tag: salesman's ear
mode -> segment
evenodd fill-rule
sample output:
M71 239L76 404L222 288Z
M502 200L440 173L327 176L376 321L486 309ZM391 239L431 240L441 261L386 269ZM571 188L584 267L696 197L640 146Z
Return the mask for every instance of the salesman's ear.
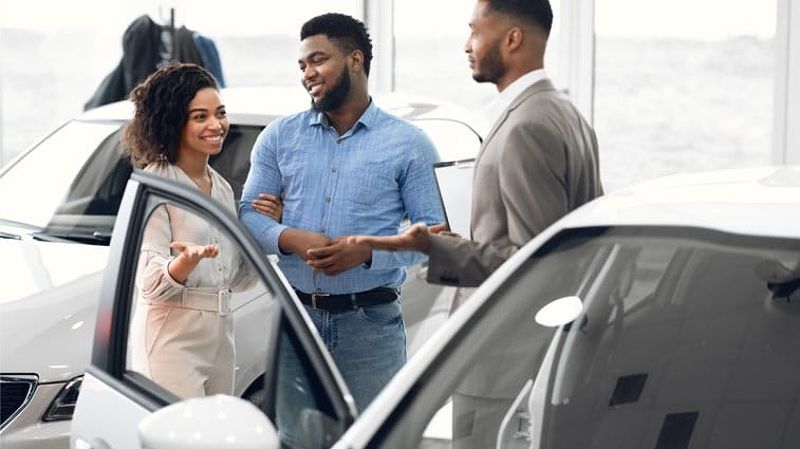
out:
M524 36L521 28L517 27L513 27L506 32L505 41L509 52L513 52L519 50L522 45Z

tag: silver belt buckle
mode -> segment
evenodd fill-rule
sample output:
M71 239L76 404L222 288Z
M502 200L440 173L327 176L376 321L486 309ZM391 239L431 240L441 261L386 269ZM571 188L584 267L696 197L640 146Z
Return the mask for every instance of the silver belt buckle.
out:
M311 296L311 303L313 309L317 309L317 298L330 296L330 294L326 293L312 293Z
M230 302L231 292L228 288L224 290L220 290L218 294L218 315L223 316L227 316L230 312Z

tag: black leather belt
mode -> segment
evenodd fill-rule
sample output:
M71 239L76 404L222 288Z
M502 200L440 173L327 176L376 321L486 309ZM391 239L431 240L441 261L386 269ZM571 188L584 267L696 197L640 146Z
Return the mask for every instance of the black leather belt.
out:
M396 300L399 292L395 289L386 287L379 287L374 289L362 292L350 294L332 294L318 293L308 294L295 289L296 294L302 303L316 309L331 311L342 311L353 310L359 307L363 307L386 303Z

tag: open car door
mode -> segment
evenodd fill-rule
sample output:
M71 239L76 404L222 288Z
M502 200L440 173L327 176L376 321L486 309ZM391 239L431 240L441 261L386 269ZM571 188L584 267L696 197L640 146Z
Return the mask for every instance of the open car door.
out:
M219 295L219 310L204 313L230 313L233 317L236 368L233 395L224 400L243 403L242 396L258 407L264 421L272 423L283 447L329 448L355 419L355 406L346 386L321 342L313 325L286 280L256 242L228 209L197 190L140 172L134 172L127 186L115 224L99 305L91 364L86 372L72 423L71 444L73 448L121 449L144 447L138 429L141 421L160 409L179 406L194 396L171 382L153 375L136 364L134 352L139 345L131 343L134 335L146 334L145 351L155 351L153 342L164 336L152 324L158 319L137 320L145 308L140 304L137 277L143 275L140 262L155 220L171 219L171 226L202 224L210 229L210 242L193 242L199 244L226 242L241 262L236 266L228 266L223 260L205 259L214 268L234 280L231 295ZM208 437L213 429L199 425L194 433ZM296 367L290 373L284 366Z

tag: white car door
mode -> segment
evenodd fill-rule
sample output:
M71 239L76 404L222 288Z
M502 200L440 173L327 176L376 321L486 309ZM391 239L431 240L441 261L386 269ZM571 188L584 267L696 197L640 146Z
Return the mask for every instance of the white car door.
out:
M144 417L165 406L198 395L191 380L176 380L177 373L201 371L207 374L206 386L225 381L231 373L216 366L177 364L177 369L161 370L150 356L160 350L159 339L185 336L180 332L191 327L192 321L172 333L165 331L165 323L177 318L172 307L160 317L148 306L143 306L138 292L144 276L151 275L140 262L146 258L154 228L165 215L174 227L180 222L209 224L211 241L229 249L217 258L204 260L207 269L218 270L231 281L232 300L214 299L224 314L228 304L232 305L236 364L233 395L246 397L258 405L275 426L282 437L295 434L293 441L282 441L284 447L329 448L353 421L356 413L351 396L298 300L281 274L231 212L199 192L157 177L135 171L128 184L116 221L100 301L91 363L87 371L72 423L71 446L75 448L141 448L136 426ZM204 303L189 305L189 313L209 312ZM289 357L300 367L288 376L284 367Z

